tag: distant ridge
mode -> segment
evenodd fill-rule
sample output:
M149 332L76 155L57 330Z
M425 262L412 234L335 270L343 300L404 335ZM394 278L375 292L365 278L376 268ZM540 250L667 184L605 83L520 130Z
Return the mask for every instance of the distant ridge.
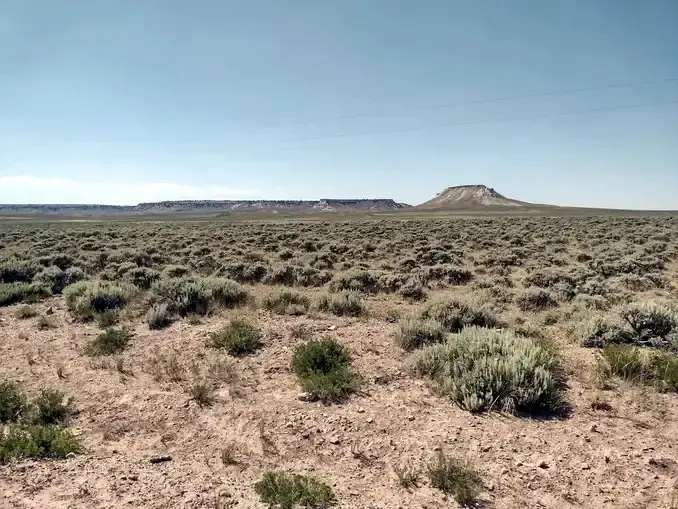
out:
M520 201L508 198L500 194L492 188L482 185L461 185L447 188L438 194L433 198L417 206L416 209L433 210L467 210L490 209L506 208L510 209L531 208L537 207L542 208L557 208L554 206L534 204Z
M200 214L237 212L242 213L273 213L286 212L293 213L328 212L341 211L345 212L390 211L409 209L410 205L399 203L392 199L331 199L309 200L185 200L150 202L127 206L87 204L0 204L0 215L64 215L89 216L131 214Z

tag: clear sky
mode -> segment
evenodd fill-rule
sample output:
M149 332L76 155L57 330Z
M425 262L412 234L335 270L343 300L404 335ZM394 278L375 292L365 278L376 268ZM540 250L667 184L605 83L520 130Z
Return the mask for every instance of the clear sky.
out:
M552 204L678 210L678 79L678 48L678 0L221 0L0 0L0 203L133 203L160 199L389 197L416 205L450 185L485 184L512 198ZM567 94L559 93L584 88L593 90Z

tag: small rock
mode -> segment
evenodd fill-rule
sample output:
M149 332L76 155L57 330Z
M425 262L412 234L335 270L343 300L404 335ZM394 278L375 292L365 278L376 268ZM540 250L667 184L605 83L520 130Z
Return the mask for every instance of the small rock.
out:
M330 325L327 329L327 330L332 331L336 330L337 328L337 326L335 325Z
M308 392L302 392L297 395L297 399L300 401L311 402L316 400L316 398L315 394Z
M415 419L416 418L412 415L408 415L410 416L407 416L407 420L410 421L414 421Z
M366 419L366 421L369 425L370 424L374 422L374 419L373 418L370 418Z
M363 407L359 407L357 411L359 413L364 413L365 411Z
M54 312L52 307L51 306L47 308L46 313L48 315L52 315Z
M549 464L544 460L542 460L538 465L538 467L543 469L547 469L549 468Z
M149 459L150 464L156 464L165 462L172 461L172 457L168 455L164 455L166 456L156 456Z
M582 463L581 466L581 470L590 470L591 468L591 466L587 463Z
M329 443L333 445L339 445L340 443L340 441L338 437L332 437L329 439Z
M492 448L492 446L491 445L487 445L480 448L481 452L485 453L489 452Z

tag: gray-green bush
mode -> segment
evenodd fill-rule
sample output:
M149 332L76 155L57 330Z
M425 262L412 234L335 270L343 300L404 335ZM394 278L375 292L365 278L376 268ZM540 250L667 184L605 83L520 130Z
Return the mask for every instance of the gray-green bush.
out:
M418 375L428 377L437 382L445 393L462 408L474 412L488 410L535 412L561 410L563 406L560 374L553 350L535 339L518 336L509 331L496 331L483 328L473 327L452 335L443 343L427 346L413 354L413 368Z

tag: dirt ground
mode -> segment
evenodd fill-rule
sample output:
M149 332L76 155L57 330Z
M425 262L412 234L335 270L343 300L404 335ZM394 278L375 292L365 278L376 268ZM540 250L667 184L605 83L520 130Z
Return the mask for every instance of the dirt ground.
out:
M283 317L253 309L224 312L193 326L182 320L162 331L152 331L139 320L133 343L120 358L93 359L81 354L84 343L98 331L95 327L72 322L60 297L40 303L39 310L53 309L57 328L38 331L34 319L17 320L14 305L0 310L0 377L19 381L30 394L49 386L73 396L77 413L71 424L83 441L85 452L62 461L32 461L0 467L0 508L263 508L252 488L265 470L278 469L311 474L332 486L340 508L456 508L456 502L428 486L422 475L418 488L404 489L398 485L393 466L419 466L439 449L472 459L485 484L482 506L496 508L676 508L678 468L678 407L676 396L625 386L603 393L610 410L593 410L585 366L593 362L592 351L570 346L562 350L570 368L568 399L572 406L571 417L558 420L538 420L495 414L473 415L458 408L426 382L409 375L406 355L393 344L392 324L379 317L356 319L323 316ZM315 337L330 335L347 345L364 380L363 392L340 406L298 400L299 390L289 364L301 325ZM257 355L236 359L205 349L205 338L234 315L246 317L263 329L266 346ZM206 380L218 387L215 405L201 409L186 393L192 383Z

